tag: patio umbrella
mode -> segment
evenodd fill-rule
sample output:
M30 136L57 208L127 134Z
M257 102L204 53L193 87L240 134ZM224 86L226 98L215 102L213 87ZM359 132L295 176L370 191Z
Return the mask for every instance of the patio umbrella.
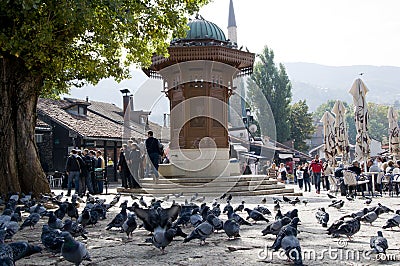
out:
M395 158L396 159L400 157L399 133L398 118L397 111L394 111L393 107L391 105L388 110L389 130L389 151Z
M335 141L335 131L334 127L335 119L331 113L327 111L326 111L321 119L322 124L323 122L324 140L324 145L325 159L329 161L333 162L334 159L336 154Z
M346 112L346 109L342 101L337 100L334 106L333 107L332 111L335 115L335 127L334 125L335 133L335 144L337 154L342 154L342 162L348 161L348 154L349 146L348 135L345 116Z
M368 90L366 86L360 78L359 78L354 81L349 93L353 95L354 110L355 120L355 124L357 132L356 136L355 153L355 159L358 161L362 161L366 162L370 154L370 138L368 134L368 109L366 99L366 94Z

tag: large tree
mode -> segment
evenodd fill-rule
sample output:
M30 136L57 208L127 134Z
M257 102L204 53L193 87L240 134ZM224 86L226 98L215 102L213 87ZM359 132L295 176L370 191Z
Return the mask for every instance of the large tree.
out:
M39 95L54 96L67 91L70 86L88 83L96 84L102 78L111 77L120 80L129 76L128 67L134 63L143 66L150 64L153 53L166 54L169 40L174 36L182 36L185 32L188 14L195 12L209 0L158 0L148 1L124 0L1 0L0 5L0 142L2 149L0 156L0 193L16 191L40 193L50 191L40 164L34 138L34 132L36 120L36 106Z
M305 140L310 138L313 133L315 129L313 122L312 113L309 112L308 104L306 104L306 100L301 100L295 103L290 106L290 124L291 128L290 132L291 132L290 136L294 141L294 148L298 150L303 152L307 152L309 148L306 143Z
M289 120L291 96L291 90L292 86L287 74L285 68L281 63L276 67L274 60L274 52L265 45L263 52L257 56L261 59L255 63L253 73L248 82L248 100L250 104L255 110L257 118L264 116L264 118L259 121L263 134L268 134L271 130L270 125L267 121L274 118L276 130L276 140L282 143L290 139L290 125ZM273 117L268 117L269 109L265 102L261 99L266 99L272 112Z

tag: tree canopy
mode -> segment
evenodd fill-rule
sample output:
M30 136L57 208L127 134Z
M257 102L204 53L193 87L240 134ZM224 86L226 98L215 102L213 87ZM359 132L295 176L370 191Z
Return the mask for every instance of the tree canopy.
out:
M298 150L303 152L307 152L309 148L306 143L305 140L310 138L315 129L313 122L312 115L309 111L308 105L306 104L306 100L300 100L290 106L290 136L294 141L294 148Z
M46 94L57 94L65 91L71 85L82 85L82 82L96 83L102 78L113 77L119 80L128 77L128 67L135 63L144 66L150 65L153 53L166 55L169 40L174 36L181 36L185 34L187 15L195 12L210 0L161 0L147 1L125 0L31 0L0 1L0 38L1 56L12 56L22 60L27 69L43 79L42 92Z
M259 100L264 98L267 100L273 115L273 118L267 118L262 120L274 119L276 128L276 140L280 142L284 142L288 140L290 136L290 127L289 120L291 96L291 84L286 72L285 67L281 64L277 67L274 61L274 52L266 46L265 46L262 54L259 54L260 61L256 62L253 73L248 82L248 100L255 109L258 119L262 113L264 116L268 114L268 107L265 102ZM261 132L268 134L271 130L269 127L268 123L264 123L260 119Z

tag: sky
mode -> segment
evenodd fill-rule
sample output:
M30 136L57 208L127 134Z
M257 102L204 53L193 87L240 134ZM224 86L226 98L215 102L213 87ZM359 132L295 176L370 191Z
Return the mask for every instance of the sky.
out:
M276 62L307 62L333 66L366 65L379 65L400 66L400 18L399 14L400 6L400 1L396 0L233 0L235 11L238 35L238 44L247 46L251 52L260 53L265 45L274 50ZM229 0L215 0L200 10L200 14L207 20L215 23L227 33L228 14Z
M300 62L314 63L331 66L369 65L382 66L400 66L400 17L398 13L400 9L400 0L233 0L235 11L238 35L238 45L246 47L252 52L261 53L265 44L274 51L276 63ZM92 100L110 102L122 107L122 98L119 89L128 88L134 96L135 108L146 110L154 110L153 114L159 113L157 120L161 119L162 113L169 108L166 97L160 97L162 87L161 82L147 79L143 72L134 70L132 79L126 80L118 84L111 79L104 80L97 85L71 89L70 97L83 99L87 96ZM205 19L215 23L227 34L229 0L215 0L199 11ZM150 90L155 90L156 94L150 99L136 97L145 94ZM157 109L164 110L156 113Z

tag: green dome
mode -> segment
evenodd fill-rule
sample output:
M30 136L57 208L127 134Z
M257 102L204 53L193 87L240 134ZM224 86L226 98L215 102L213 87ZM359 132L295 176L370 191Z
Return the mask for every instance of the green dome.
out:
M187 32L186 39L192 40L193 39L212 39L220 41L227 41L224 32L215 24L211 22L205 20L201 17L193 20L189 21L188 25L190 28Z

